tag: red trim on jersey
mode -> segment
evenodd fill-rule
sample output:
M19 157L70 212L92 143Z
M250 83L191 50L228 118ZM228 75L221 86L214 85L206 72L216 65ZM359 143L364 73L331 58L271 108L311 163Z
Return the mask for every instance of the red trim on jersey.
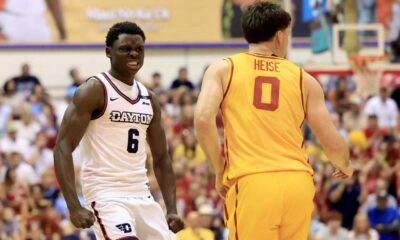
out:
M238 200L238 195L239 191L238 186L238 181L235 186L236 193L235 206L234 220L235 228L235 236L236 240L239 240L238 233L237 220L237 216Z
M99 118L104 115L106 109L108 104L108 97L107 90L105 85L98 77L94 76L92 77L94 78L100 82L102 84L103 88L103 95L104 103L102 111L97 116L93 116L92 115L91 120L95 120ZM89 77L88 81L90 79Z
M226 204L224 202L224 208L225 222L227 223L229 219L229 216Z
M234 66L233 62L231 58L227 58L227 61L230 63L231 67L230 76L227 77L229 77L228 80L228 84L226 90L223 95L223 100L222 98L221 104L222 106L222 103L230 88L233 76L234 70Z
M98 211L95 208L96 203L94 200L91 204L91 206L94 212L94 214L96 218L98 223L99 223L104 239L109 240L111 240L110 236L109 238L108 236L105 229L104 225L102 224L102 220L100 219Z
M304 117L300 125L300 128L302 128L304 124L306 117L306 111L304 102L303 85L304 84L303 81L303 70L304 69L300 68L300 84L301 100L302 106L304 114ZM304 146L304 137L303 135L302 145L301 143L301 148L305 147Z
M300 87L301 97L301 101L304 113L306 112L304 102L303 87L303 71L301 67L300 69Z
M138 91L138 95L136 99L132 99L130 98L120 91L110 78L109 78L107 74L103 72L102 74L105 78L118 94L122 97L127 101L132 104L136 104L140 100L142 96L141 95L141 91L138 83L136 83L137 85Z

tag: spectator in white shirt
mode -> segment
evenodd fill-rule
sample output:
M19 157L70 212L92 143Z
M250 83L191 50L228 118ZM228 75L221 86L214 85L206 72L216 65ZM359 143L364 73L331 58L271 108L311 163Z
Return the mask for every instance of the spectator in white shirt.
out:
M39 178L36 173L34 169L30 164L26 163L22 154L20 151L12 151L12 152L8 160L9 162L9 168L11 168L15 169L16 177L17 181L26 183L30 185L38 184L39 182Z
M374 96L368 100L365 106L364 111L366 115L378 115L378 121L379 127L384 129L393 130L397 125L397 119L398 111L397 106L394 100L389 97L389 92L386 86L382 86L379 91L379 96Z
M342 216L339 212L333 211L329 213L329 215L327 223L327 228L323 229L320 233L317 234L316 239L317 240L349 240L349 236L348 238L349 233L345 228L341 227L342 221Z
M1 151L5 153L6 157L7 157L14 151L22 151L24 157L26 160L29 156L30 152L30 145L29 141L24 138L18 136L17 133L17 128L14 122L9 122L7 125L7 134L0 139L0 147Z

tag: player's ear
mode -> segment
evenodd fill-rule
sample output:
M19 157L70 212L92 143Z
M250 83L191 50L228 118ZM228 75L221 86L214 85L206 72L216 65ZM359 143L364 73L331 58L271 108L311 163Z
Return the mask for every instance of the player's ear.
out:
M106 55L108 58L111 58L111 48L110 47L106 47L105 49Z
M278 30L275 35L275 39L279 45L280 43L281 45L283 38L283 32L282 30Z

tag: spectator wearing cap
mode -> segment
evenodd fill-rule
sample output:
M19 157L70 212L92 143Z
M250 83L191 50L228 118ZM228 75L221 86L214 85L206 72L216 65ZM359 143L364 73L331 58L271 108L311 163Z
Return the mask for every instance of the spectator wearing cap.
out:
M223 221L221 217L217 215L217 212L212 205L205 203L200 206L198 211L200 216L200 222L202 227L205 228L209 229L214 232L215 240L222 240L224 239L224 235L226 231Z
M200 217L199 213L195 211L191 211L193 212L189 212L186 218L186 224L187 228L184 228L186 229L179 231L177 235L179 240L214 240L215 238L213 232L210 230L201 226Z
M386 191L381 191L377 193L377 207L373 208L368 211L368 217L370 225L379 232L380 236L380 240L395 240L399 239L398 232L399 229L398 218L399 217L396 209L389 207L387 203L388 201L388 195Z
M366 214L367 214L369 210L376 208L378 204L378 196L376 192L382 192L387 191L388 188L387 183L388 182L383 179L377 179L375 183L375 192L369 194L366 199L364 203L360 208L360 212ZM388 194L387 199L387 206L391 208L397 209L397 201L395 197L391 195Z
M361 99L360 97L356 95L352 95L349 99L350 109L344 113L342 119L343 123L343 127L348 131L361 130L366 126L367 119L365 114L362 113L361 103L362 103Z
M21 152L24 156L26 159L29 155L30 149L30 142L18 135L17 134L17 128L15 122L12 121L7 124L7 128L6 130L7 134L0 139L0 148L3 153L5 153L6 157L8 157L11 153L12 152Z
M206 203L204 203L199 207L198 211L200 218L200 226L204 228L210 228L212 224L212 221L215 215L215 211L211 205Z
M364 110L365 114L369 115L376 115L378 119L378 123L379 127L385 129L390 130L394 130L397 126L398 109L396 103L393 99L389 98L389 90L386 86L381 86L379 91L379 95L373 97L368 100L365 106Z
M343 217L339 212L333 211L329 213L327 223L327 227L317 234L316 239L317 240L349 240L348 236L348 232L345 228L341 227Z

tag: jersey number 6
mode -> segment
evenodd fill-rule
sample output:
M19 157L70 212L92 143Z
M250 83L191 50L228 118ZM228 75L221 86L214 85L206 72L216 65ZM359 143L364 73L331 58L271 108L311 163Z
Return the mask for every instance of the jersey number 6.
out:
M279 96L280 82L278 78L274 77L259 76L255 78L254 90L253 105L258 109L270 111L275 111L279 106ZM263 88L263 84L270 84L271 86L271 93L270 102L266 103L262 101Z
M139 133L138 129L132 129L134 128L130 129L129 128L128 135L128 140L127 151L130 153L136 153L138 151L138 147L139 143L138 139L134 137L140 136L139 135Z

